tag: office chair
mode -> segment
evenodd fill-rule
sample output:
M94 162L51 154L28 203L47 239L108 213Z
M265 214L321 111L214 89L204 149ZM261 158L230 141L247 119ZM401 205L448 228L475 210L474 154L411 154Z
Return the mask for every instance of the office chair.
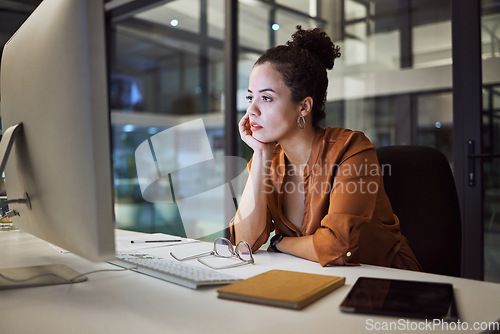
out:
M408 238L411 247L425 272L454 276L460 277L461 259L461 220L459 204L454 179L448 161L440 151L429 147L419 146L388 146L377 149L377 154L383 173L384 187L392 205L393 211L399 218L402 234Z

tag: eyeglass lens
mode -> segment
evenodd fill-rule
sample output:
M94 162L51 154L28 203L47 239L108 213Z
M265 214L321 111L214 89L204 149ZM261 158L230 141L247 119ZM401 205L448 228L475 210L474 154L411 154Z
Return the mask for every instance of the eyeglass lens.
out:
M237 244L236 249L236 253L238 254L239 258L245 261L248 261L252 260L251 250L249 245L245 242L241 242Z
M235 253L232 245L230 241L224 238L218 238L217 240L216 238L214 245L214 249L217 255L223 257L231 257L235 255Z

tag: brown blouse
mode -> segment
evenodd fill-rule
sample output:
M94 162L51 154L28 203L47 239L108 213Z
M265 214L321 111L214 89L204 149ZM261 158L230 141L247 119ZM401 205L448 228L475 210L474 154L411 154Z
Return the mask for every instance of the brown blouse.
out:
M422 270L409 246L407 239L400 232L399 219L392 213L392 208L383 186L383 173L388 171L382 170L377 159L375 148L363 133L339 128L326 128L318 130L313 141L310 157L304 170L305 211L301 228L299 229L285 217L283 210L283 197L288 185L283 183L286 170L286 160L283 150L277 144L270 170L270 180L265 188L268 205L268 216L266 228L252 247L254 251L260 248L268 239L271 231L292 237L313 235L313 243L320 265L325 266L341 257L347 265L356 265L361 263L415 270Z

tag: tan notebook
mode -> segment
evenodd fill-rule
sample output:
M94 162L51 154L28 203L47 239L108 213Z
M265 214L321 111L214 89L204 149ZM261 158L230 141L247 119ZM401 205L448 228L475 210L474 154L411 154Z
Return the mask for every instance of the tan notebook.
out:
M334 290L339 287L345 284L345 277L340 277L314 274L280 270L272 270L248 279L236 282L218 289L218 297L221 298L256 303L294 309L301 309Z

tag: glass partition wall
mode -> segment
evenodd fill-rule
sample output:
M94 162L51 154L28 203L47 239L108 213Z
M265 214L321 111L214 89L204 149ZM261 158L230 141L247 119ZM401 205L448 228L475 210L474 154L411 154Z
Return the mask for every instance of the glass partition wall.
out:
M484 268L485 280L490 281L500 282L500 163L500 84L498 78L498 70L489 70L500 58L500 14L498 9L500 5L499 1L487 0L481 0L481 29L482 61L487 70L483 70L482 111L483 145L483 153L486 157L483 162L484 204Z
M340 2L341 22L340 34L336 35L342 48L342 55L331 74L331 81L328 100L329 116L327 123L336 124L340 121L342 126L364 131L376 146L400 144L423 144L438 147L451 159L451 138L443 145L438 138L443 136L444 129L452 129L452 102L450 98L446 99L443 95L451 96L451 33L450 8L451 4L450 0L427 1L368 1L346 0Z
M111 50L111 118L113 130L113 149L116 214L118 228L150 232L162 232L191 237L179 221L187 217L187 213L181 213L179 203L145 200L139 179L136 161L136 150L140 145L164 131L193 120L202 118L213 156L220 157L224 155L224 147L227 140L239 141L238 138L227 139L224 130L224 30L225 0L178 0L164 1L142 8L140 1L112 2L108 4L111 20L110 46ZM239 55L237 81L237 110L230 111L238 114L237 119L245 112L248 78L254 62L260 54L273 45L286 42L299 24L306 28L325 27L326 21L310 15L308 4L306 12L301 10L302 5L311 1L297 1L294 7L263 1L240 1L238 7ZM228 224L227 218L220 215L212 208L218 199L207 198L200 202L200 207L192 208L199 230L208 225L219 225L217 235L223 235ZM241 156L248 160L252 152L240 144ZM208 238L214 238L213 233L200 233Z
M238 29L237 110L224 109L224 39L226 0L184 0L144 2L145 8L141 8L141 1L114 0L107 4L112 20L111 44L112 54L111 90L117 227L149 232L164 232L182 235L185 231L179 223L180 212L174 203L152 203L144 200L138 182L134 155L138 145L159 132L202 117L213 155L222 157L227 141L239 141L239 155L248 161L252 152L237 138L227 138L224 132L224 113L235 112L238 120L247 108L246 95L249 74L257 57L269 47L286 42L299 24L306 28L319 27L325 30L341 48L342 55L329 75L330 83L327 101L327 117L323 125L344 127L364 131L376 146L413 144L435 147L444 153L453 168L453 126L451 0L265 0L238 0ZM482 39L483 58L489 68L495 68L498 58L498 1L483 0ZM498 94L499 75L490 69L484 90L485 110L484 121L489 138L484 142L492 147L497 135L496 101ZM495 176L496 170L493 160L484 167L492 172L489 180L485 206L486 231L496 231L498 223ZM484 252L488 280L500 281L499 266L493 242L488 242ZM204 221L214 220L223 229L228 223L222 218L210 215L208 208L195 208L204 213Z
M175 1L160 1L155 5L143 9L138 1L123 5L127 10L118 18L111 18L112 26L110 35L111 69L110 87L111 93L111 117L113 132L113 151L116 213L117 227L147 232L162 232L186 237L186 232L180 220L179 204L171 200L145 199L140 183L136 152L140 144L154 142L154 138L163 138L155 148L157 152L163 146L177 150L173 158L179 166L173 166L173 171L181 165L189 165L195 156L189 153L189 132L169 138L162 136L170 128L177 132L178 126L202 118L202 128L190 134L196 136L199 130L210 145L199 159L205 159L224 155L224 130L222 104L223 88L223 33L224 1L179 0ZM204 200L206 207L191 208L205 213L197 216L198 230L207 224L220 224L219 231L224 229L223 219L210 208L210 201L217 198ZM156 155L150 164L156 164L159 169L170 161L162 162ZM193 175L193 181L204 176ZM197 235L207 235L203 230ZM180 141L174 144L171 139Z

